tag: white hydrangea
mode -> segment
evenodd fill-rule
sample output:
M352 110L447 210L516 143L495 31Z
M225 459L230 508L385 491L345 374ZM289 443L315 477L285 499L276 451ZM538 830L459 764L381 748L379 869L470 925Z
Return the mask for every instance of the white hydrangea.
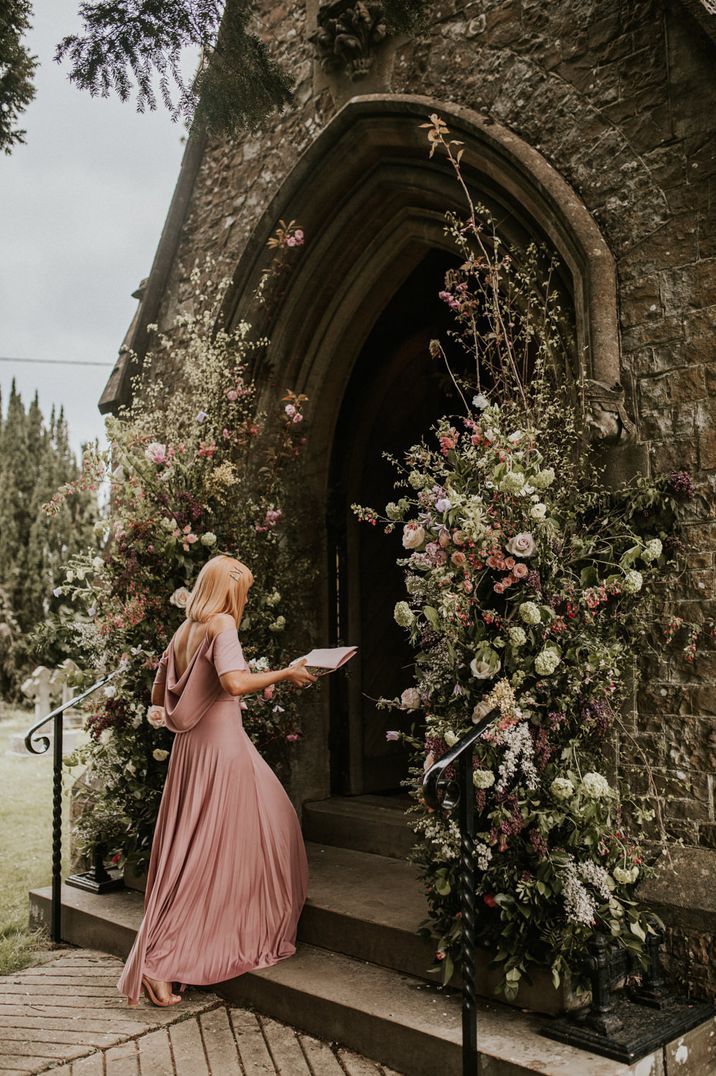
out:
M588 772L583 775L580 784L580 791L589 798L598 799L607 797L610 792L610 785L606 778L598 772Z
M403 601L398 601L394 608L394 620L400 627L407 628L413 624L415 617L407 602Z
M491 770L481 769L477 769L473 771L473 783L476 788L481 789L486 789L493 786L495 783L495 775Z
M552 674L560 664L561 658L558 648L554 646L550 646L541 651L536 657L534 662L535 672L541 676L547 676Z
M519 607L519 614L524 623L535 625L541 623L541 613L538 605L531 601L523 602Z
M510 494L515 494L521 492L525 483L525 478L524 474L518 471L510 471L504 475L499 484L500 491Z
M538 489L546 489L551 485L555 478L555 473L554 469L550 467L539 471L532 477L531 484Z
M563 801L570 799L575 793L575 787L572 781L568 778L555 778L550 786L550 792L553 797L558 800Z
M513 626L508 629L508 635L509 641L513 646L518 647L523 646L527 640L526 632L519 626Z
M622 590L628 594L636 594L641 590L643 583L643 576L638 570L634 569L626 570L622 584Z
M631 884L635 882L639 875L639 870L638 866L634 866L630 868L615 867L613 871L613 877L618 884Z
M663 549L662 543L660 539L656 538L648 541L645 546L641 554L642 558L645 562L650 563L662 555Z

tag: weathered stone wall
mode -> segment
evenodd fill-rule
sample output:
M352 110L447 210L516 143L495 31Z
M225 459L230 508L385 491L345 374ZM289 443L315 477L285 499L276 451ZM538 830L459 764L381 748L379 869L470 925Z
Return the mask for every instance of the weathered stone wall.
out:
M716 323L716 79L716 45L676 0L485 0L436 2L431 28L419 36L390 39L379 48L372 73L359 84L321 71L307 37L315 27L317 0L266 0L264 23L271 48L298 78L297 102L259 132L209 144L198 174L176 261L166 285L160 320L166 326L180 307L192 302L187 274L206 254L215 259L214 278L235 267L256 223L296 161L345 101L355 93L419 93L474 108L502 123L534 146L577 192L598 223L617 263L623 380L649 466L656 471L690 470L695 482L688 567L675 596L675 610L690 618L713 615L716 530L710 507L716 472L716 365L713 358ZM697 665L648 666L633 722L633 735L649 755L659 791L666 796L666 824L671 835L689 845L716 848L713 784L716 719L716 654L708 647ZM630 750L621 770L646 796L649 791L638 757Z

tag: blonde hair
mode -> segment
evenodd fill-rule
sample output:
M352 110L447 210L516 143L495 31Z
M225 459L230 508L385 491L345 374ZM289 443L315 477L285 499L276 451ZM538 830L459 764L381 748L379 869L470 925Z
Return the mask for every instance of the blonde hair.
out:
M191 621L205 623L214 615L221 613L228 613L239 623L247 598L249 588L255 579L249 568L237 559L222 554L213 557L205 564L199 573L186 605L186 618Z

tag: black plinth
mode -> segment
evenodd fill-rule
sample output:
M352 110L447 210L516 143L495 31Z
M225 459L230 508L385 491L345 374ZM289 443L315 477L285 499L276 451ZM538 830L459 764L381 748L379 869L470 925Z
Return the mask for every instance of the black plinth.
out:
M660 1007L654 1007L648 1003L633 1001L625 997L618 1000L608 1014L595 1014L593 1010L587 1009L558 1018L552 1023L539 1029L541 1034L552 1039L628 1064L634 1063L696 1027L714 1015L714 1007L706 1001L681 998L660 999Z
M86 872L74 874L65 879L65 884L95 893L101 894L119 889L124 887L122 872L113 870L104 870L100 876L93 868Z

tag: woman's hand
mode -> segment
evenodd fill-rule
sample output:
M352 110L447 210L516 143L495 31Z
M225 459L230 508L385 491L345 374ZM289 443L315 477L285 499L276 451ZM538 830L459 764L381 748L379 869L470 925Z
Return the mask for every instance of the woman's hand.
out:
M306 658L302 658L290 666L285 669L286 674L285 679L292 683L298 687L304 687L316 681L319 678L307 671L306 664Z

